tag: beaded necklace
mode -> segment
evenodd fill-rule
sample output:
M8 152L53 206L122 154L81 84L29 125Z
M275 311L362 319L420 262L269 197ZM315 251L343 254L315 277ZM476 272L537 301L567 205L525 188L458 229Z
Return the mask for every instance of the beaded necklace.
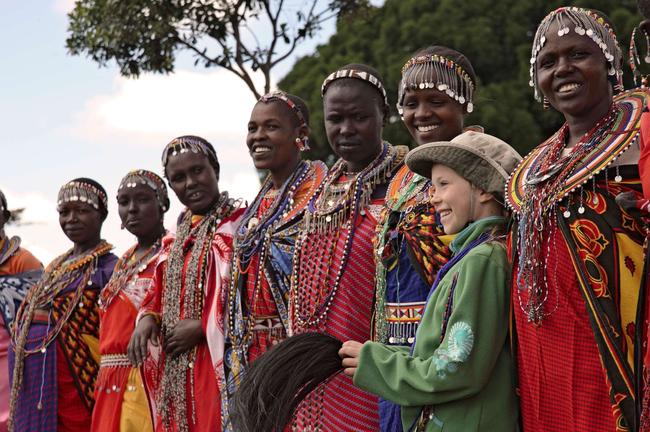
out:
M266 180L251 207L248 208L238 231L233 255L234 261L230 283L228 305L228 335L234 347L242 356L246 351L253 335L253 329L255 322L253 315L256 303L261 291L264 268L272 233L282 224L288 223L303 212L293 212L293 208L304 209L304 201L295 206L294 198L296 193L311 172L310 163L301 161L297 168L291 176L282 186L268 210L262 215L258 215L260 206L272 184L270 176ZM255 281L251 304L244 308L239 308L238 303L243 301L246 285L239 287L244 292L239 292L237 273L248 273L253 257L258 254L257 268L255 272ZM311 192L305 196L304 200L311 198ZM313 187L317 187L315 181ZM241 317L236 316L240 313Z
M99 309L105 312L113 301L127 285L129 281L136 277L146 269L152 260L156 258L161 246L162 239L164 232L137 260L135 254L139 244L133 246L120 258L116 264L112 277L102 290L99 297L98 301Z
M80 301L85 289L92 284L91 276L95 273L99 258L108 253L113 249L112 245L103 240L94 248L80 257L73 257L73 248L55 259L46 269L40 280L31 288L17 313L11 337L11 342L15 352L15 364L10 399L10 423L13 423L15 409L23 379L24 359L28 356L39 352L47 356L47 348L55 339L74 311L75 307L84 305ZM48 329L40 344L36 348L26 349L27 341L30 328L37 309L48 309ZM61 318L50 328L51 317L54 299L75 280L79 280L76 290L72 295L72 299L61 314Z
M394 147L385 142L380 155L370 164L357 174L350 187L343 193L333 192L332 188L340 178L345 167L345 162L341 159L335 164L330 173L308 205L308 210L305 217L305 226L297 243L293 264L291 292L293 292L291 332L297 327L305 328L319 325L325 319L338 290L341 279L348 260L355 231L355 221L359 215L365 216L365 207L369 204L373 191L378 184L385 183L395 169L402 161L407 150L404 146ZM320 267L311 277L301 277L300 266L303 245L310 234L318 234L315 239L321 242L326 242L329 247L316 248L316 252L321 254L328 253L328 257L311 261ZM328 274L332 266L336 253L339 237L343 228L347 230L343 248L334 280L330 287L322 286L327 283L317 276L322 273Z
M523 182L523 197L518 208L514 208L511 194L508 203L515 211L519 219L517 243L518 255L516 281L519 306L530 322L540 326L544 318L554 312L559 307L559 292L556 292L556 306L551 310L545 310L545 305L549 297L550 288L547 277L548 265L552 251L550 237L544 247L545 236L555 236L558 226L557 218L560 200L567 196L573 189L567 191L568 184L580 187L589 178L575 177L583 171L591 157L605 153L609 145L624 145L623 151L629 146L629 141L625 146L625 136L631 132L624 127L629 125L624 122L622 132L618 131L625 113L621 105L613 104L609 111L571 150L570 155L562 156L568 130L567 123L543 145L535 158L521 161L529 166L524 177L517 181ZM581 188L578 212L582 215L585 211ZM528 291L528 300L524 303L520 291ZM565 218L572 215L567 205L563 213ZM622 181L621 177L617 174L615 181ZM590 172L592 180L596 172ZM615 159L610 157L608 164ZM520 171L519 166L513 175Z
M214 235L222 220L228 217L239 207L239 203L229 198L227 192L222 192L214 207L196 226L192 228L192 214L188 210L183 217L169 255L163 281L162 315L161 330L162 339L165 341L170 331L182 319L202 319L203 291L208 260L206 254L212 243ZM185 432L189 431L187 415L187 369L193 369L196 356L196 347L173 358L169 357L165 359L159 394L157 400L163 422L166 427L170 426L173 416L178 432ZM190 372L191 422L196 425L194 389L194 374ZM188 264L184 272L187 248L190 247ZM191 245L187 244L190 237L194 240ZM183 317L181 317L181 303L183 307ZM183 285L185 289L182 294Z

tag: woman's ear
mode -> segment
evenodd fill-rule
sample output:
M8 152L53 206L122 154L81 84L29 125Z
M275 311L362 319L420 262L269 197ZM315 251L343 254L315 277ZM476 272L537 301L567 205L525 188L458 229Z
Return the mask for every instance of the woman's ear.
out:
M308 138L311 132L311 130L309 126L305 125L301 125L298 130L298 137L302 139L304 138Z

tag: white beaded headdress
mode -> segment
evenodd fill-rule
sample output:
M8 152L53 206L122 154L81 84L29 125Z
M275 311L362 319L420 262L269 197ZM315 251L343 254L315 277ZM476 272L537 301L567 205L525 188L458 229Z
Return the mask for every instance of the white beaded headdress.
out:
M160 177L151 171L141 169L130 171L121 181L117 191L119 191L125 188L134 188L139 185L145 185L155 192L158 202L163 211L164 212L168 210L170 204L166 185Z
M466 104L466 109L469 114L473 111L473 97L475 89L475 84L469 74L460 65L448 58L437 54L427 54L416 56L408 60L402 69L402 78L398 90L398 97L397 108L401 117L403 110L403 102L406 90L429 89L436 89L442 92L462 105Z
M89 183L77 180L73 180L62 186L58 194L57 207L59 210L63 204L73 202L79 202L87 204L98 210L106 210L108 206L106 194L100 189Z
M321 88L321 96L324 97L326 90L331 83L339 79L350 78L358 79L366 82L377 89L382 96L384 106L388 110L388 103L387 94L380 78L367 71L354 69L355 68L343 68L336 71L327 76L323 82Z
M211 163L217 171L219 166L216 153L214 149L205 139L196 136L188 135L173 139L165 148L162 155L162 164L164 169L167 166L170 156L174 156L190 151L194 153L201 153L207 156Z
M612 28L603 17L588 9L573 7L564 7L554 10L543 19L536 32L533 44L530 61L530 85L535 91L535 100L542 101L540 91L537 85L537 58L546 41L546 36L550 27L556 22L558 29L558 36L562 37L572 31L581 36L589 37L600 48L609 66L608 75L614 78L615 84L614 90L618 91L623 89L622 80L623 73L622 68L622 53L615 34Z

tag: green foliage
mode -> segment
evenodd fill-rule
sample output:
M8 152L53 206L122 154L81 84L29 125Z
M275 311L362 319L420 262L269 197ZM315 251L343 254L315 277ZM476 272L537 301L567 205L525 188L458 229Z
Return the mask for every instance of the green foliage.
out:
M173 71L177 53L181 50L190 50L195 56L195 65L201 64L207 67L222 67L234 73L245 82L256 97L269 91L271 82L271 70L280 62L288 58L300 43L314 35L328 19L350 15L366 7L366 0L311 0L303 2L301 7L289 5L283 0L76 0L74 9L69 15L69 34L66 45L72 55L86 54L103 67L112 60L117 63L123 76L137 76L142 72L168 73ZM264 89L255 88L251 75L257 71L265 77ZM257 32L264 34L258 38Z
M431 45L444 45L462 52L471 60L479 79L479 87L474 112L466 120L466 125L479 124L488 132L509 142L524 154L554 132L561 124L561 117L555 112L542 110L541 104L534 101L532 90L529 86L529 59L533 36L540 21L551 10L568 4L596 9L605 13L613 20L623 51L627 52L631 30L642 20L636 9L636 0L578 0L572 1L542 0L387 0L383 7L370 10L361 16L339 20L336 33L327 44L318 47L314 54L300 59L291 71L279 84L282 89L300 96L307 101L312 112L312 150L308 157L326 160L331 154L324 132L320 84L327 75L346 63L366 63L378 69L384 76L392 110L392 122L384 129L384 138L395 144L411 144L411 138L394 109L401 66L418 49Z

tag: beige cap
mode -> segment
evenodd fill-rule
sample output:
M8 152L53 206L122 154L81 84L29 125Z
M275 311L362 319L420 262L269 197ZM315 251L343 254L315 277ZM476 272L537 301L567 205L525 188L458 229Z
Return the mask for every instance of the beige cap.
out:
M501 198L503 195L505 184L509 176L522 159L518 152L507 143L491 135L474 131L468 131L459 135L450 141L435 142L424 144L410 151L406 157L406 164L414 172L424 177L430 177L433 164L442 164L451 168L468 181L486 192L494 194Z

